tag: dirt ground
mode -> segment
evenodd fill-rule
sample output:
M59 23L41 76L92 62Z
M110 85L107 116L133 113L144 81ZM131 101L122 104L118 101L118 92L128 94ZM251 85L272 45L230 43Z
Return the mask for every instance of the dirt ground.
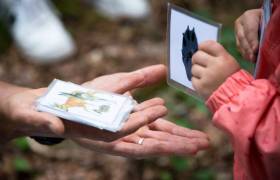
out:
M212 147L207 151L201 153L194 157L181 158L177 157L164 157L145 160L133 160L96 153L82 148L68 141L54 148L47 148L31 143L31 148L25 149L19 148L14 142L8 145L1 153L0 170L0 179L8 179L69 180L83 179L96 180L149 180L160 179L164 180L175 179L219 179L223 180L232 179L232 151L227 139L224 135L210 124L211 116L202 104L168 87L163 83L153 88L149 88L138 92L136 98L145 99L151 96L159 96L165 98L169 107L176 105L167 118L174 120L187 118L192 127L198 128L207 132L211 136ZM45 87L55 78L77 83L81 83L102 75L123 71L130 71L146 66L166 62L166 45L165 41L166 23L166 0L151 1L153 9L151 18L140 21L135 21L124 19L113 21L105 18L100 15L83 1L69 1L63 0L54 2L60 11L63 21L75 40L78 50L74 56L60 63L49 65L41 65L33 63L21 53L3 30L0 35L5 37L0 38L0 79L4 81L34 88ZM209 16L227 26L231 26L235 18L248 8L256 7L258 5L253 1L208 1L204 0L188 1L177 0L173 2L203 15ZM31 168L22 171L15 168L14 162L17 157L25 160Z

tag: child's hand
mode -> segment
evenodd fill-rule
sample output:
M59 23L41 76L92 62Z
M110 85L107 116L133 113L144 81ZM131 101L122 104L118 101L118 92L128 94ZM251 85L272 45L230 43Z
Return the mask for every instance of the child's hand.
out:
M207 100L210 96L229 76L238 71L240 67L236 60L218 43L214 41L207 41L199 45L199 50L193 55L192 60L193 65L192 68L192 82L194 87L200 96Z
M252 10L248 10L235 21L235 28L236 44L244 58L251 61L255 61L256 59L256 54L258 50L259 43L258 36L258 30L261 23L262 13L262 9L254 9Z

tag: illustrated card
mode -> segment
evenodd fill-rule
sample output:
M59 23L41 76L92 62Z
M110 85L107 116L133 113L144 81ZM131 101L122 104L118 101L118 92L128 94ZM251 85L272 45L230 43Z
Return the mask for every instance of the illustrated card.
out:
M194 89L191 81L192 75L191 71L192 65L192 57L194 53L198 50L198 45L202 42L210 40L218 41L221 29L221 25L217 23L208 21L203 19L192 13L182 8L169 3L168 6L168 30L167 34L168 54L168 84L179 89L188 94L199 98Z
M54 80L49 87L47 93L37 101L37 110L51 113L62 118L79 123L111 131L117 131L122 128L123 123L127 120L130 113L133 109L135 102L133 99L127 96L89 89L83 87L72 83L58 80Z

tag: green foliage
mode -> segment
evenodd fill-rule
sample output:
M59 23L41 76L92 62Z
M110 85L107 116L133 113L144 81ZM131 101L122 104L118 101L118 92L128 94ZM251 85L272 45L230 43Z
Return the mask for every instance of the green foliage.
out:
M184 119L178 119L174 121L177 125L179 125L183 127L190 128L192 129L193 128L192 124L191 124L187 121Z
M191 179L196 180L214 180L215 178L215 173L210 169L201 169L203 170L196 171Z
M195 9L194 13L203 18L204 19L210 20L210 22L212 18L213 20L213 17L210 12L206 7L203 8Z
M26 159L19 156L17 156L13 161L13 165L15 170L18 172L28 172L32 171L32 168L30 164Z
M18 138L14 140L13 143L15 147L22 151L28 151L30 148L28 143L26 139L27 138Z
M54 4L55 2L55 6L59 11L59 12L65 16L66 17L79 17L83 12L83 8L82 10L81 3L79 1L75 0L70 0L72 1L66 0L62 0L64 1L53 1Z
M171 157L171 164L177 172L182 172L188 170L189 166L187 158L178 157L174 156L175 157Z
M160 179L163 180L173 180L172 174L170 172L166 171L162 171L161 173L160 171Z

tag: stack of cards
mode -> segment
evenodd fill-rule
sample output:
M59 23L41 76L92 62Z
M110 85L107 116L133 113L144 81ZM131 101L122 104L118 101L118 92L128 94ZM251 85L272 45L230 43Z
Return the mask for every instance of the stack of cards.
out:
M55 80L49 85L47 93L38 99L36 104L38 111L47 112L55 115L64 119L72 121L86 125L110 131L115 132L120 130L125 122L128 118L136 103L131 97L107 92L90 89L74 84L70 82L66 82L58 80Z

